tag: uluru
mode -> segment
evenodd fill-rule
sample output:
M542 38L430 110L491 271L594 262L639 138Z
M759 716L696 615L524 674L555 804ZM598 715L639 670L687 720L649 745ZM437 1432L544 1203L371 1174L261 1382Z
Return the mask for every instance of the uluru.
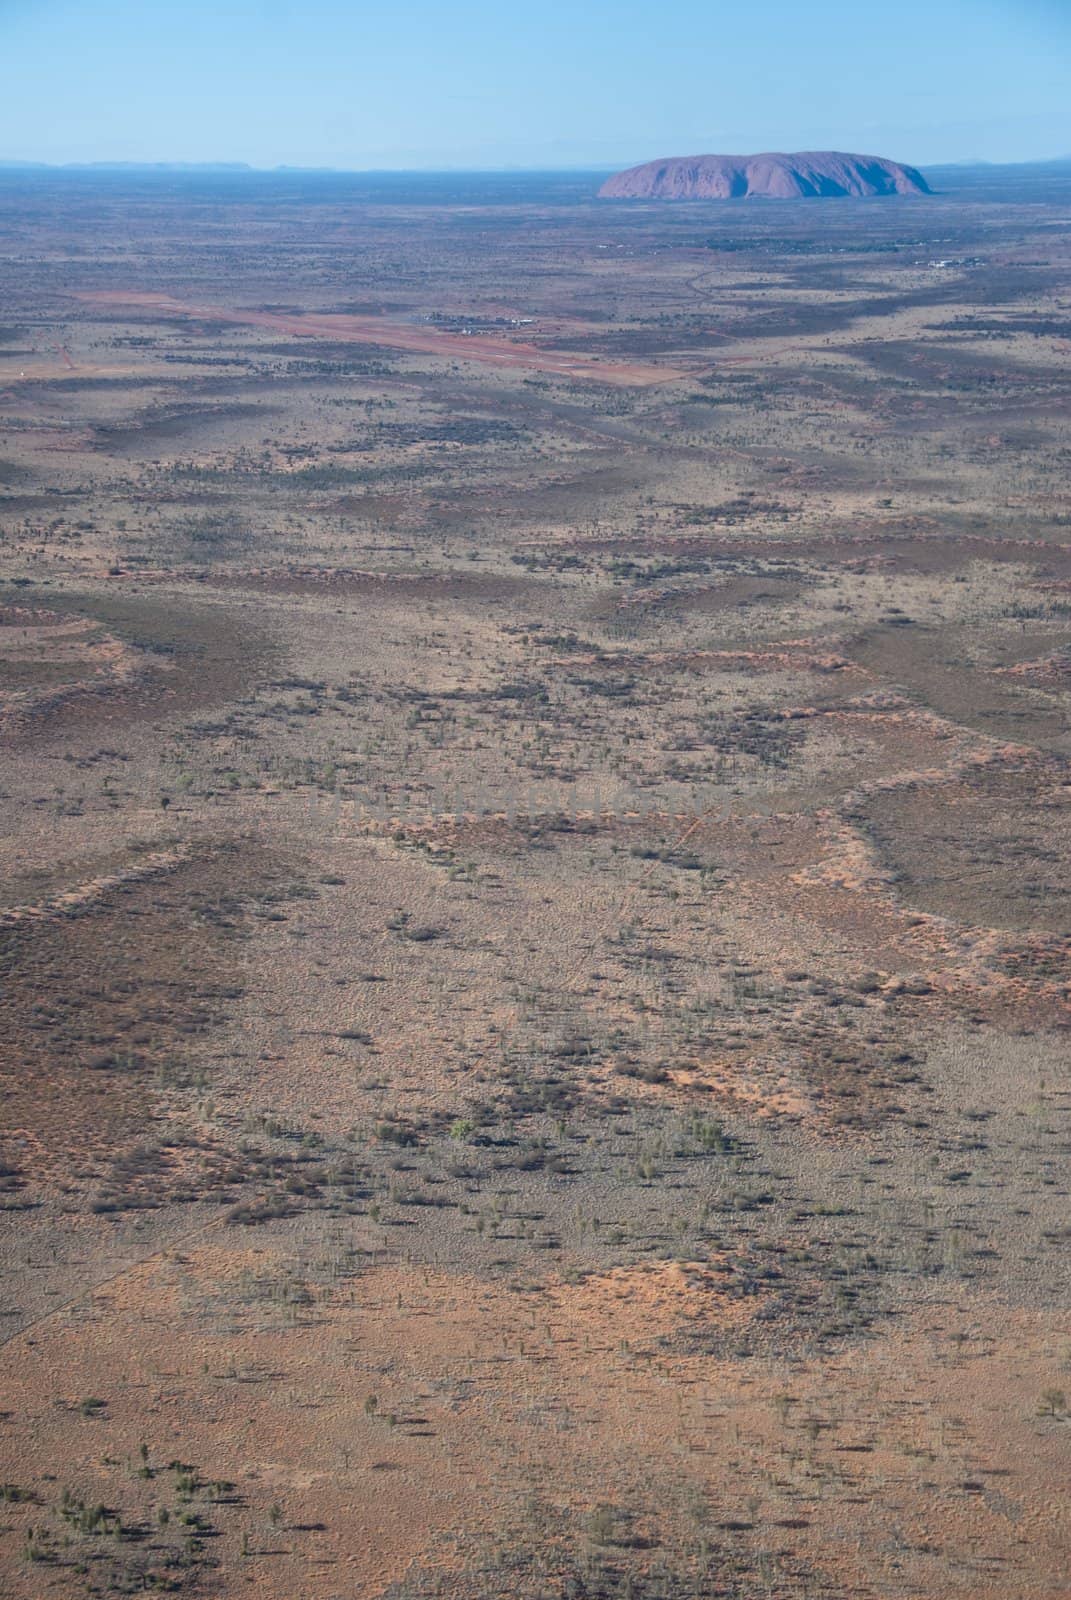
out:
M788 199L807 198L859 198L932 193L919 171L883 157L833 152L806 152L797 154L775 153L741 156L712 154L658 159L615 174L602 185L598 197L609 199L663 199L668 200L758 198Z

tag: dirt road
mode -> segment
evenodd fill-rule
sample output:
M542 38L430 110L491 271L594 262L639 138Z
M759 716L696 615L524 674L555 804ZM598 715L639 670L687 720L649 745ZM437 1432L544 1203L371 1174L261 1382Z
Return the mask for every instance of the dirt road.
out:
M611 362L587 355L546 350L504 335L451 333L424 325L395 322L381 317L331 313L284 313L248 308L186 303L160 292L105 290L76 294L76 299L93 304L151 308L166 316L229 322L276 330L301 337L330 339L335 342L372 343L394 349L438 355L511 368L522 368L626 387L644 387L673 381L687 375L682 370L649 364Z

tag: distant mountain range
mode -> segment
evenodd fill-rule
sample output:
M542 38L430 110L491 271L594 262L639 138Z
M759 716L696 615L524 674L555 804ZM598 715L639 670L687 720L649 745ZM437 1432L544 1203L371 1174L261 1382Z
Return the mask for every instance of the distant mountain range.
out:
M155 162L109 161L58 163L10 160L0 160L0 170L23 171L100 172L226 174L257 173L272 173L334 172L344 170L327 167L307 167L280 165L273 168L259 168L244 162Z
M0 160L0 170L122 171L201 172L207 171L236 172L257 170L246 163L238 162L209 162L205 163L108 161L56 163L16 160Z

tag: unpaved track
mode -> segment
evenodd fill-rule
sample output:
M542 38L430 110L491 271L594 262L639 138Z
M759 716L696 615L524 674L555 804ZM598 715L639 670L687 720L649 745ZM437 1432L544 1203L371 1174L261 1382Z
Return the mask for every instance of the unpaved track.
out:
M158 292L109 290L77 293L73 298L92 304L151 308L166 316L222 321L267 328L303 337L324 338L337 342L372 343L390 348L470 360L489 365L537 370L575 379L586 379L623 387L643 387L675 381L688 375L683 370L640 363L616 363L574 353L560 353L492 335L456 334L421 325L392 322L380 317L314 313L284 314L254 309L187 303Z
M17 1329L0 1339L0 1348L16 1343L37 1328L68 1310L91 1299L104 1288L124 1278L153 1260L164 1257L195 1239L223 1225L229 1218L224 1214L183 1232L142 1256L125 1261L123 1265L105 1277L82 1288L75 1294L26 1321Z

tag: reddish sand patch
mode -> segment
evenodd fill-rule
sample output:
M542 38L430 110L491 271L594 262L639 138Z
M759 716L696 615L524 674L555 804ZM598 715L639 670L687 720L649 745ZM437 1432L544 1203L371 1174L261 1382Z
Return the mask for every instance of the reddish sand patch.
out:
M687 1345L692 1329L753 1317L762 1299L741 1305L719 1294L717 1263L658 1263L519 1294L501 1285L423 1268L364 1268L329 1287L309 1281L299 1262L227 1232L157 1254L39 1321L7 1348L9 1446L17 1485L37 1498L4 1506L9 1535L0 1554L6 1592L36 1600L42 1568L18 1559L28 1526L65 1527L54 1511L64 1489L118 1509L130 1525L176 1503L175 1457L201 1481L224 1476L234 1488L220 1500L193 1492L212 1525L213 1593L374 1599L416 1565L452 1580L476 1541L510 1542L521 1502L536 1494L558 1511L608 1500L656 1513L665 1549L684 1537L682 1487L726 1550L764 1538L805 1561L816 1574L816 1593L1050 1599L1065 1592L1048 1578L1067 1563L1067 1532L1057 1492L1067 1424L1038 1408L1067 1328L1066 1315L964 1307L952 1296L905 1317L902 1327L823 1364L715 1359ZM49 1566L49 1594L86 1593L68 1567ZM225 1341L207 1331L221 1312L227 1321ZM146 1444L147 1476L137 1471L140 1444Z
M576 379L589 379L614 385L640 387L669 382L687 375L680 370L639 363L614 363L575 353L559 353L499 335L449 333L432 327L392 322L381 317L331 313L283 314L255 309L185 303L163 293L130 291L96 291L76 294L77 299L96 304L152 308L164 315L221 321L266 328L302 337L325 338L338 342L371 343L395 349L476 361L485 364L542 371Z

